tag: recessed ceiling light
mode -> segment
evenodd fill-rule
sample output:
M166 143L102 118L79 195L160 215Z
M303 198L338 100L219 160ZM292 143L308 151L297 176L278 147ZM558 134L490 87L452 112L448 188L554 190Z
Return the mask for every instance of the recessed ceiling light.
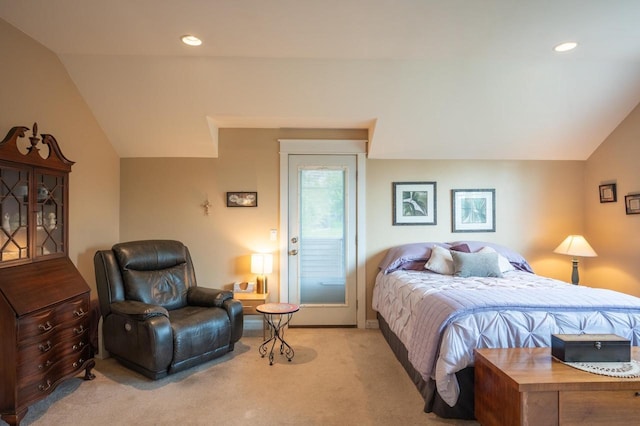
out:
M566 52L572 50L577 47L577 43L575 42L566 42L558 45L553 48L557 52Z
M181 38L182 42L187 45L192 46L199 46L203 43L202 42L198 37L191 35L183 35Z

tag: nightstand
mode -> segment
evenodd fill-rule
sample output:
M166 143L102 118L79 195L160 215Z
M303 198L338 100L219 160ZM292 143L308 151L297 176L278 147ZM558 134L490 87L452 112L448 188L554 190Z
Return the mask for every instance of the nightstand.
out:
M263 316L261 313L256 311L256 307L260 305L268 303L269 297L269 292L263 294L259 293L246 293L234 292L234 298L242 303L243 309L243 315L258 315ZM268 325L263 317L263 338L265 338Z

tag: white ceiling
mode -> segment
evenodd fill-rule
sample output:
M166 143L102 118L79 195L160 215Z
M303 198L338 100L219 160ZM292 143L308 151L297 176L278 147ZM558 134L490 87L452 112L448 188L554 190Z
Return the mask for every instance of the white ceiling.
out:
M370 158L479 159L586 159L640 101L640 0L149 0L0 0L0 17L57 53L97 120L122 157L217 157L217 129L226 127L287 128L369 128ZM551 47L568 39L581 43L570 53L556 54ZM187 33L199 36L205 43L197 48L183 46L178 37Z

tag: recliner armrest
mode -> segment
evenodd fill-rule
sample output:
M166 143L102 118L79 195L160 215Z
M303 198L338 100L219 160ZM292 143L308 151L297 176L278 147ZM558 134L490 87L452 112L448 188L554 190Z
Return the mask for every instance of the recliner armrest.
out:
M169 317L168 312L165 308L157 305L153 305L137 301L126 300L115 302L110 305L112 313L124 315L131 317L136 320L143 321L153 317L162 316Z
M225 301L233 298L233 294L232 291L209 288L195 286L188 289L187 296L187 303L192 306L211 307L222 307Z

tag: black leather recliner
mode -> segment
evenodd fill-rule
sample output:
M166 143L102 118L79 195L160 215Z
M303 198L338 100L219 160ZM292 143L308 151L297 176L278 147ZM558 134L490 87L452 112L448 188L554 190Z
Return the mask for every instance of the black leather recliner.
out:
M192 262L188 249L180 241L164 240L148 240L121 243L114 245L111 250L99 250L94 257L96 280L103 324L103 337L105 349L122 364L150 378L155 380L223 355L232 350L243 333L243 316L241 303L233 299L233 293L229 291L198 287Z

